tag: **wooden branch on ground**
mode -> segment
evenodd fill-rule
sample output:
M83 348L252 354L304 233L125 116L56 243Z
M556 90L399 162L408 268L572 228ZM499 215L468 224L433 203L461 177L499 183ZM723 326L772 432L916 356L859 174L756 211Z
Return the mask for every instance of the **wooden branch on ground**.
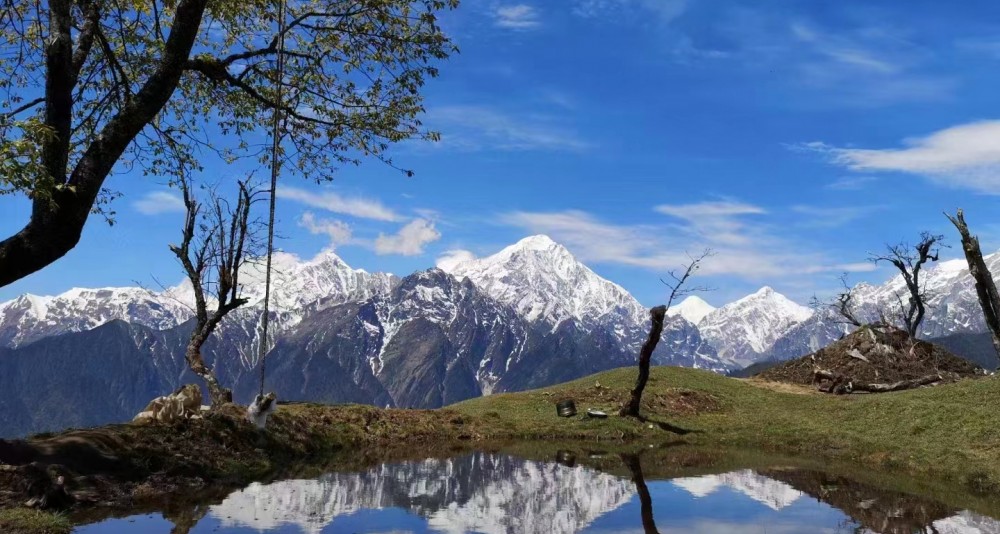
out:
M819 391L836 394L849 394L855 392L882 393L912 389L940 382L944 378L939 374L934 374L915 379L903 380L892 383L881 384L877 383L860 383L841 373L816 368L813 373L813 384L829 381L826 385L820 384Z

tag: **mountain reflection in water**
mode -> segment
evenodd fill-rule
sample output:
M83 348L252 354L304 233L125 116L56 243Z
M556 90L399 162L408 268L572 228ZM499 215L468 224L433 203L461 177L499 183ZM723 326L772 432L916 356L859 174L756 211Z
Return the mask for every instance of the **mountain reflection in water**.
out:
M786 533L1000 533L1000 521L910 495L885 491L819 472L795 469L740 470L721 474L653 481L643 477L644 463L654 459L622 454L620 477L577 464L569 456L550 462L527 460L501 454L475 453L453 458L386 464L358 473L330 473L311 480L288 480L267 484L253 484L226 497L221 503L150 515L111 520L78 527L78 534L157 533L295 533L312 534L342 532L493 533L542 533L547 534L633 532L707 533L740 532L777 534Z

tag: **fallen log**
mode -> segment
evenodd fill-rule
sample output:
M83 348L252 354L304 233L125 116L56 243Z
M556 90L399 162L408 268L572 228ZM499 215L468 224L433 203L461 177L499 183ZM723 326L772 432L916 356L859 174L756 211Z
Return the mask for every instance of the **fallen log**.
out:
M859 383L843 374L821 369L814 369L814 382L819 384L819 391L836 394L847 394L855 392L882 393L911 389L936 383L944 379L940 374L929 375L915 379L903 380L888 384L872 383ZM822 381L828 381L829 385L824 385Z

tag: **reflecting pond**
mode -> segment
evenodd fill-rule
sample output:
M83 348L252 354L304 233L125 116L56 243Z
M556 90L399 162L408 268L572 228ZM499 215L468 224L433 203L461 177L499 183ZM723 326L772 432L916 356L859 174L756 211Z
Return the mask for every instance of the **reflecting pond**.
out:
M330 472L314 478L255 483L212 503L163 507L165 512L105 520L77 527L78 534L149 533L368 533L403 532L426 533L609 533L614 532L725 533L738 532L776 534L789 533L1000 533L1000 521L929 499L897 491L880 489L821 471L777 466L659 479L643 473L657 472L657 455L609 455L594 462L578 462L575 454L558 454L550 461L527 459L500 453L474 452L455 457L386 463L356 472Z

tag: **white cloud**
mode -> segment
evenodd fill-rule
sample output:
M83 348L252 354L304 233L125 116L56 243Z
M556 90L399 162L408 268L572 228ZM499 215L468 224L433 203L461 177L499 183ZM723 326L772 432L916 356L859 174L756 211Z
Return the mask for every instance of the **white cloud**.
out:
M436 261L436 266L446 272L451 272L458 264L476 259L476 255L470 251L459 249L452 249L444 252Z
M426 245L439 239L441 235L436 229L433 222L423 219L415 219L402 227L395 235L379 234L374 243L375 252L380 255L395 254L410 256L422 254Z
M486 106L466 105L454 105L429 109L425 123L442 133L442 140L437 146L471 151L487 149L507 151L526 151L537 150L560 151L579 151L590 147L589 143L581 139L577 133L550 116L527 113L512 115Z
M183 200L180 195L167 191L152 191L133 203L133 206L136 210L145 215L157 215L167 213L184 212L185 208Z
M357 197L346 197L332 191L316 192L293 187L284 186L278 188L278 197L284 199L302 203L311 207L325 210L330 212L362 218L383 221L400 221L404 219L391 209L387 207L377 200Z
M349 225L342 221L330 219L318 219L312 212L306 211L301 217L299 221L299 226L306 228L311 234L328 236L332 248L345 244L350 243L352 239L352 231Z
M495 25L499 27L517 30L525 30L539 27L541 23L538 12L534 7L524 4L498 6L494 11Z
M634 266L660 272L678 268L689 261L688 253L697 253L706 248L713 249L714 255L705 261L700 272L706 275L729 275L748 280L757 281L779 277L791 278L827 272L870 270L869 264L844 265L831 260L824 252L782 236L779 230L757 219L768 212L759 206L728 200L701 203L657 206L655 210L672 218L659 224L635 225L617 225L602 221L588 213L575 210L556 212L512 212L501 216L502 223L522 228L533 233L544 233L566 246L583 261Z
M939 184L970 189L983 193L1000 194L1000 120L993 120L969 123L940 130L924 137L903 140L903 147L882 149L840 148L817 142L803 144L803 148L820 152L828 155L832 163L857 171L899 172L922 175Z

